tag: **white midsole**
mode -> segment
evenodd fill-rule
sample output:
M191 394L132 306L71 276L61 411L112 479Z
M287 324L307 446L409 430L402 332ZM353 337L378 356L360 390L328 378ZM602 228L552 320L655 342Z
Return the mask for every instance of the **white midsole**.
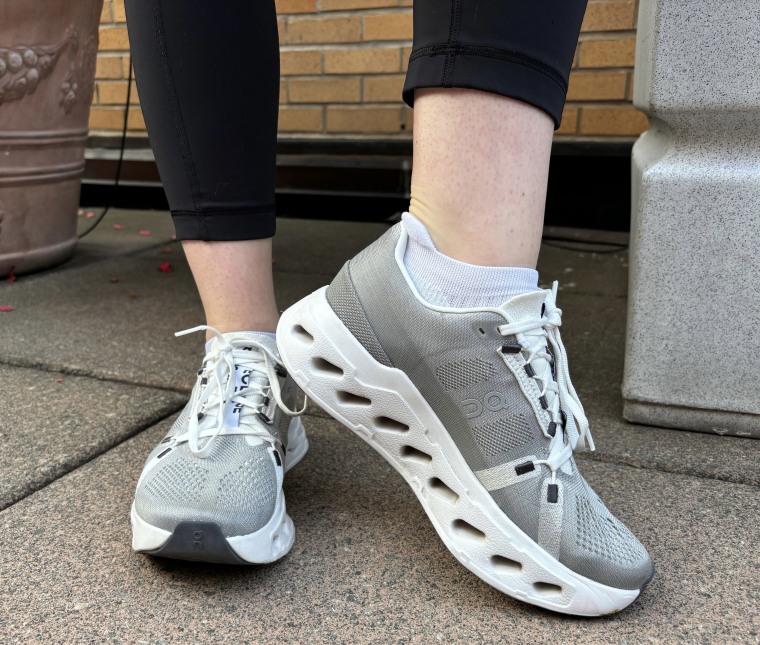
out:
M303 459L307 452L309 447L308 439L302 421L300 417L293 417L290 423L288 431L288 439L287 450L284 461L284 470L286 473Z
M273 515L265 526L251 534L226 538L229 545L238 556L247 562L261 564L273 562L284 556L291 549L295 536L295 530L291 518L287 515L284 494L280 490ZM172 533L145 522L137 513L133 502L131 513L131 520L133 536L132 549L138 552L151 552L161 548L171 537Z
M572 571L552 557L510 521L472 472L440 420L405 373L378 363L342 323L328 304L324 288L299 301L282 315L277 332L278 344L283 362L291 375L311 399L365 440L397 469L413 489L443 542L461 563L485 581L509 595L552 610L575 615L595 616L619 611L638 597L640 590L621 590L598 583ZM382 422L384 416L409 426L404 433ZM320 359L340 368L342 375L333 370L324 370L312 359ZM342 391L370 400L370 404L348 397ZM477 529L482 535L467 529L462 521ZM440 486L439 481L456 494L456 498Z
M284 493L280 489L272 517L264 527L250 534L225 538L229 545L238 556L247 562L261 564L274 562L289 552L295 539L295 529L292 520L287 513ZM172 537L172 532L149 524L139 516L133 502L131 510L132 538L132 549L139 552L150 552L161 548ZM288 431L288 448L284 465L285 473L302 460L308 450L308 442L301 419L297 417L292 419Z

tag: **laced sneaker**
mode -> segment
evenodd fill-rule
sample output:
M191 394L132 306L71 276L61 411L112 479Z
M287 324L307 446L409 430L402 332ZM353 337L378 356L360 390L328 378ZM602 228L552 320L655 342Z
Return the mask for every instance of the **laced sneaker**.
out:
M297 399L297 387L282 367L274 340L262 335L249 333L220 333L204 325L178 334L210 329L216 334L201 368L189 402L169 432L148 457L138 482L131 514L134 550L159 556L182 559L240 564L273 562L286 554L292 546L295 534L292 519L287 515L282 485L284 473L305 457L308 443L298 412L292 411Z
M578 471L572 451L594 447L584 410L570 381L566 354L560 336L561 312L556 305L557 288L519 295L498 307L456 309L430 305L419 295L402 262L408 236L401 222L346 265L330 285L305 298L284 313L278 328L278 343L285 366L308 396L382 454L409 482L444 544L465 567L504 593L533 604L564 613L592 616L616 612L631 603L653 576L653 566L646 551L627 528L609 512Z

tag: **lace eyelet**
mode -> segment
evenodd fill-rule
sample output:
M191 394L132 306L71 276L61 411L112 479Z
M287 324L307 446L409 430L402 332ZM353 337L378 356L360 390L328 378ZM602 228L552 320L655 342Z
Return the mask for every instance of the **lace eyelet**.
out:
M505 354L517 354L521 352L523 348L519 343L513 342L505 342L502 346L500 351Z

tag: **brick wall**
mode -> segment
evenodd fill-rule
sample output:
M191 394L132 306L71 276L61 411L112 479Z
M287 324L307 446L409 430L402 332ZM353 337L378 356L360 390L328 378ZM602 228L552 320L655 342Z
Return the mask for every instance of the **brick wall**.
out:
M403 139L411 137L412 111L402 103L400 96L412 38L412 0L276 0L281 51L281 73L279 130L282 137ZM582 141L591 138L633 138L648 127L646 117L631 105L635 43L637 0L590 0L571 73L567 104L557 138ZM128 45L123 0L105 0L102 15L96 89L90 123L92 131L121 131L128 76ZM134 135L145 131L138 97L134 86L128 127Z

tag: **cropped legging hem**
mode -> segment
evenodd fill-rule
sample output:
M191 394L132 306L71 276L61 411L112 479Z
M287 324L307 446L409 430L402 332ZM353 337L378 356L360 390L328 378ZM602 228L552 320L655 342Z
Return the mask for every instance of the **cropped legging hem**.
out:
M275 179L280 81L277 14L274 0L125 0L132 53L142 109L179 240L242 240L269 237L275 233ZM559 127L586 0L414 0L413 43L402 99L413 108L415 88L466 88L513 98L542 110Z
M275 204L259 207L252 207L241 209L208 209L188 211L184 210L172 210L171 214L175 228L177 240L234 241L266 238L274 236L276 231Z
M415 89L428 88L462 88L480 90L523 101L546 112L553 119L555 129L559 127L566 97L567 87L565 79L552 68L533 58L510 51L489 47L441 44L414 51L410 59L402 96L405 103L413 107Z

